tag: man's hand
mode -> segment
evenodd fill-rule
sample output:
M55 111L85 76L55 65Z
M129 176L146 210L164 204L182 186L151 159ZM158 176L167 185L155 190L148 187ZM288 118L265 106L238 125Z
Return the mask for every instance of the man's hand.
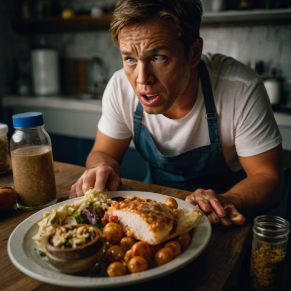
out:
M98 192L103 192L105 188L109 191L113 191L117 190L122 183L120 178L110 166L104 163L94 168L86 170L76 183L72 185L71 190L70 197L72 198L82 196L88 191L90 187L94 187Z
M185 201L190 203L198 207L202 211L206 214L212 224L221 224L225 226L229 226L233 224L241 225L245 223L246 220L244 216L240 214L234 206L234 205L229 202L227 198L222 195L217 194L215 191L211 190L198 189L190 195L186 197Z

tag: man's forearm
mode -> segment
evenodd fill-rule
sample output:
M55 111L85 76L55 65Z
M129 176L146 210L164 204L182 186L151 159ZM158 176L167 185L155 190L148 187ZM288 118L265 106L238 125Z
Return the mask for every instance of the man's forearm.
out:
M223 196L229 199L229 200L236 208L239 211L246 217L253 217L259 214L265 213L269 210L279 205L284 195L284 177L279 178L266 174L257 174L248 177L237 184L227 192Z
M117 161L107 154L100 152L94 151L89 154L89 155L86 162L86 168L88 169L96 167L103 163L107 164L113 168L116 173L116 174L120 175L121 173L121 167L118 161Z

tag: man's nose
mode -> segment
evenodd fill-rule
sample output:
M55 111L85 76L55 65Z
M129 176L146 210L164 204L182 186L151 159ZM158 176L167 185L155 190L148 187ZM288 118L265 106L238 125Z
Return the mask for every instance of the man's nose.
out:
M137 83L141 84L142 85L149 85L153 83L154 82L154 78L151 66L145 63L139 63L137 67L138 74L137 79Z

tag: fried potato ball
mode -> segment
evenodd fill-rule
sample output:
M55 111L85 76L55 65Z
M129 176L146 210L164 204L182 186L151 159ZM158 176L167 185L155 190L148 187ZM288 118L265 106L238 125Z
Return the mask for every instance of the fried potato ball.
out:
M191 237L189 233L187 232L177 237L176 240L180 245L181 247L181 251L184 251L189 245L191 241Z
M135 273L144 271L148 269L148 261L144 258L140 256L135 256L128 262L127 267L130 273Z
M103 238L111 244L119 243L120 241L123 237L124 236L122 227L118 224L113 222L110 222L106 224L103 230Z
M174 198L170 197L166 199L165 204L166 206L172 209L176 209L178 208L178 204L176 200Z
M174 254L174 258L176 258L179 254L180 256L181 251L181 247L179 243L176 241L171 241L165 244L165 248L169 247L170 248L171 248Z
M158 266L164 265L165 264L169 262L174 259L174 254L172 250L173 249L166 247L168 248L163 248L158 251L155 256L155 260Z
M150 245L148 243L141 241L139 241L132 246L131 251L133 257L138 256L140 256L144 258L148 261L150 260L152 254Z
M136 242L136 240L134 238L130 237L123 237L120 242L120 244L121 248L125 251L123 252L126 252L131 249L131 248Z
M106 260L109 262L113 262L122 261L123 257L124 257L124 253L123 249L119 246L117 245L115 245L111 247L106 251Z
M109 277L122 276L127 274L128 272L126 264L123 262L113 262L108 266L106 270L107 274Z

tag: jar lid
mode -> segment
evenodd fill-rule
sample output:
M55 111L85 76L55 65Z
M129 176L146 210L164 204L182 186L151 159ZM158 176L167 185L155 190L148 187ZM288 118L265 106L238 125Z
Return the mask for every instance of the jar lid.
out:
M39 112L25 112L27 113L23 113L17 114L12 116L14 129L15 128L29 128L34 127L41 126L44 124L44 120L43 113Z
M5 133L5 136L8 132L8 128L7 124L1 123L0 124L0 135L4 135Z

